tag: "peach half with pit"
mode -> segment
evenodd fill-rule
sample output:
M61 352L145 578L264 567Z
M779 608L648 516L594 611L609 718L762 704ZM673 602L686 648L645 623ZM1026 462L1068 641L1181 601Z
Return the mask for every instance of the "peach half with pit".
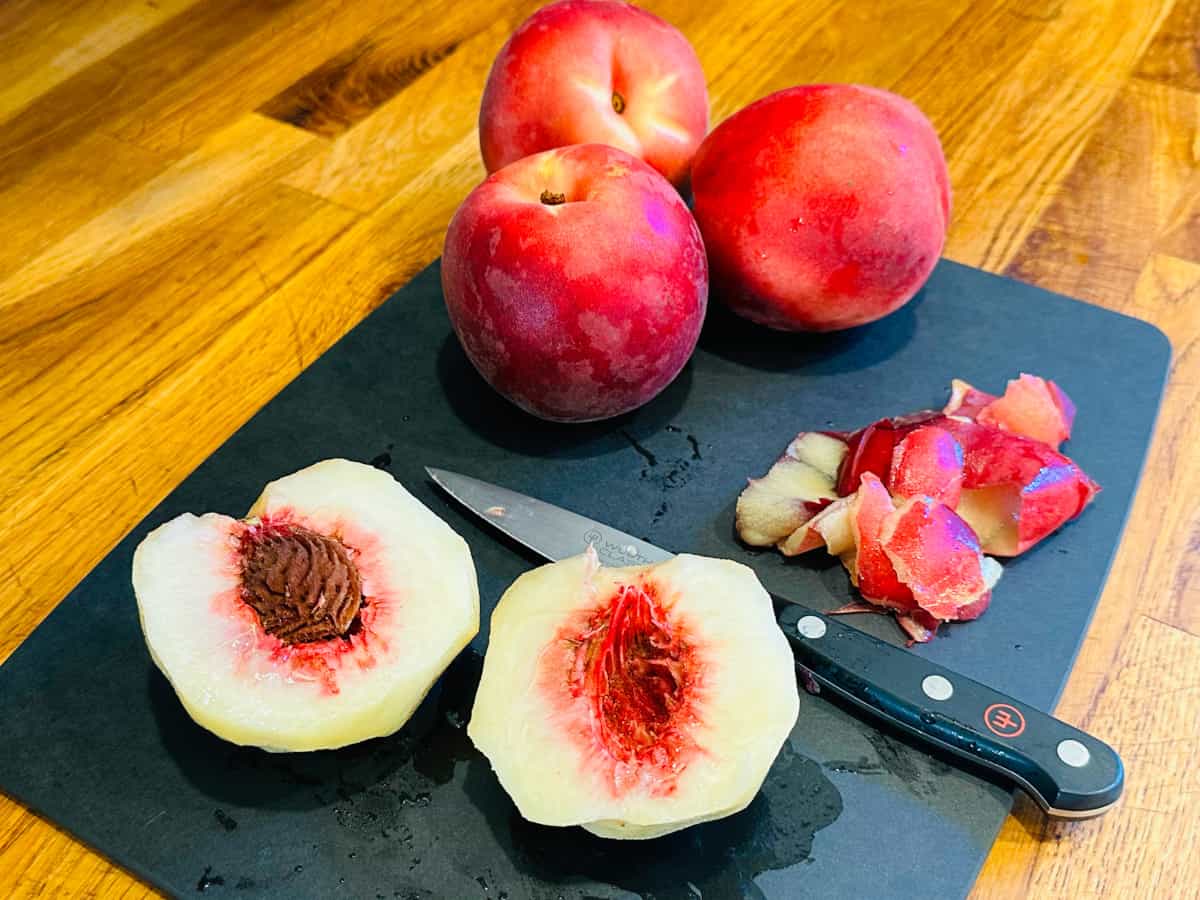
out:
M601 568L594 551L532 570L507 590L492 615L489 645L468 731L525 819L549 826L580 825L598 836L623 839L651 838L740 811L752 801L796 720L799 700L792 653L774 618L770 597L749 568L731 561L682 554L658 565L623 568Z
M283 752L334 748L394 732L406 722L438 677L478 630L479 602L474 566L466 542L387 473L360 463L332 458L267 484L245 520L218 514L182 514L152 531L139 545L133 559L133 580L143 632L153 661L170 682L187 712L198 724L229 742Z

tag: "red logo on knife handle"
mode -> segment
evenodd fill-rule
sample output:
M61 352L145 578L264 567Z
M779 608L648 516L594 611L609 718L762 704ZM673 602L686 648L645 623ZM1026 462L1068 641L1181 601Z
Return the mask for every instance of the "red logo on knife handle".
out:
M984 715L984 723L991 732L1002 738L1014 738L1022 734L1026 726L1025 718L1020 711L1012 705L1004 703L996 703L986 709Z

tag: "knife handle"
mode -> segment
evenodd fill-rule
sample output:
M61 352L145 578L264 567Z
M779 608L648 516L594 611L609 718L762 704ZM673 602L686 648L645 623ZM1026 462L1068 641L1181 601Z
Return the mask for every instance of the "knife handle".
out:
M779 622L794 649L797 661L822 685L913 736L1001 774L1026 790L1048 815L1067 818L1085 818L1101 814L1113 806L1123 790L1124 773L1121 759L1110 746L1050 715L830 617L790 603L780 604Z

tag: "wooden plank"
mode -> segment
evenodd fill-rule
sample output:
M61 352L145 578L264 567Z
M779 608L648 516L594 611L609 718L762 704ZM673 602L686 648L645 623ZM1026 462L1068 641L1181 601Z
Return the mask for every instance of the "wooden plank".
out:
M51 312L38 296L68 297L54 305L52 315L86 302L160 262L209 227L209 215L250 188L293 168L312 148L317 138L253 113L211 136L196 150L109 207L0 281L0 328L21 331Z
M179 32L161 36L152 48L138 48L141 55L151 50L163 54L160 64L168 66L169 76L155 92L104 127L114 136L160 152L177 152L190 146L214 128L219 128L259 106L307 72L345 50L380 23L395 15L397 5L381 0L334 5L323 0L277 0L252 4L234 3L234 9L225 11L225 27L207 29L221 38L210 51L186 68L173 63L170 55L193 43L195 31L190 12L169 23ZM239 27L250 10L263 19L264 28ZM196 9L210 15L207 3Z
M0 872L4 873L5 897L9 900L29 900L51 898L119 898L123 900L145 900L162 896L136 880L124 870L112 864L49 823L36 817L16 802L0 793Z
M57 0L25 0L0 5L0 34L4 34L4 54L0 59L0 124L44 93L195 4L199 0L84 0L78 4Z
M923 56L894 88L920 105L938 129L948 157L954 191L954 210L946 254L957 261L1001 271L1014 257L1078 157L1094 127L1169 12L1173 0L1069 2L988 0L972 5L931 52Z
M0 244L0 282L98 215L102 211L110 208L168 167L169 160L138 147L121 142L98 132L83 135L72 151L32 169L21 179L0 193L0 221L21 222L21 227L7 230ZM30 215L30 210L38 210L38 216Z
M1188 882L1182 870L1194 863L1175 854L1200 845L1200 821L1191 809L1200 788L1200 750L1196 742L1196 710L1200 700L1200 637L1142 615L1133 622L1119 660L1083 725L1113 743L1127 763L1127 788L1119 807L1101 818L1079 822L1050 822L1022 799L1016 816L1008 821L974 891L973 898L1147 897L1194 896L1195 882ZM1035 862L1030 869L1022 862L1032 853Z
M79 153L78 144L98 129L114 135L123 123L136 139L139 128L151 129L153 106L163 95L178 96L168 89L181 79L223 85L232 79L226 56L263 41L257 32L268 29L286 13L293 0L246 4L238 0L207 0L170 19L41 94L0 127L0 192L10 187L36 168L59 165L64 156ZM189 128L178 131L175 142L160 142L172 152L186 139L193 142L206 135L215 120L224 125L235 116L219 117L208 111L195 111ZM148 141L142 145L154 150Z
M310 162L284 178L288 184L364 212L375 209L456 144L475 134L477 108L491 61L515 25L529 12L521 7L497 18L492 25L462 40L458 51L444 59L434 70L417 79L349 131L318 152ZM481 166L457 189L460 200L484 174Z
M263 114L327 137L338 136L462 48L462 56L476 56L481 48L470 39L482 31L500 25L506 38L512 27L536 7L536 3L505 3L491 8L469 5L456 7L454 16L439 7L415 4L396 17L371 30L345 51L336 55L274 97L258 109ZM448 67L440 66L438 81L447 80ZM441 112L437 105L426 105L427 112ZM485 57L490 62L494 50ZM458 81L450 73L449 80Z
M0 525L0 578L9 585L4 607L13 614L0 636L0 662L60 598L164 495L312 359L311 342L299 327L324 320L325 311L301 300L296 307L264 300L355 219L351 212L286 187L268 184L243 196L209 232L176 246L173 254L94 300L19 330L0 325L0 355L6 360L0 397L0 506L7 513ZM46 531L43 516L50 510L73 527Z
M1193 233L1200 236L1200 182L1194 152L1200 137L1200 96L1162 85L1132 80L1117 94L1071 172L1063 181L1055 197L1005 269L1005 274L1046 288L1112 306L1121 306L1130 296L1151 255L1166 245L1182 249ZM1200 245L1191 245L1191 252L1200 256Z
M1171 14L1157 33L1135 71L1137 77L1200 93L1200 0L1178 0Z

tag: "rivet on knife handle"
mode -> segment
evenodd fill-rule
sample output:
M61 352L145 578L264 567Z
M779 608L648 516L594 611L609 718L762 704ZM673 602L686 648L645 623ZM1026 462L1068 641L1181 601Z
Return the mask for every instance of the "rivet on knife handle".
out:
M1124 773L1120 756L1104 742L1024 703L833 619L797 606L781 605L780 624L795 649L798 664L806 668L820 685L885 718L920 740L931 742L959 756L996 771L1023 787L1049 815L1082 819L1104 813L1118 800L1123 788Z

